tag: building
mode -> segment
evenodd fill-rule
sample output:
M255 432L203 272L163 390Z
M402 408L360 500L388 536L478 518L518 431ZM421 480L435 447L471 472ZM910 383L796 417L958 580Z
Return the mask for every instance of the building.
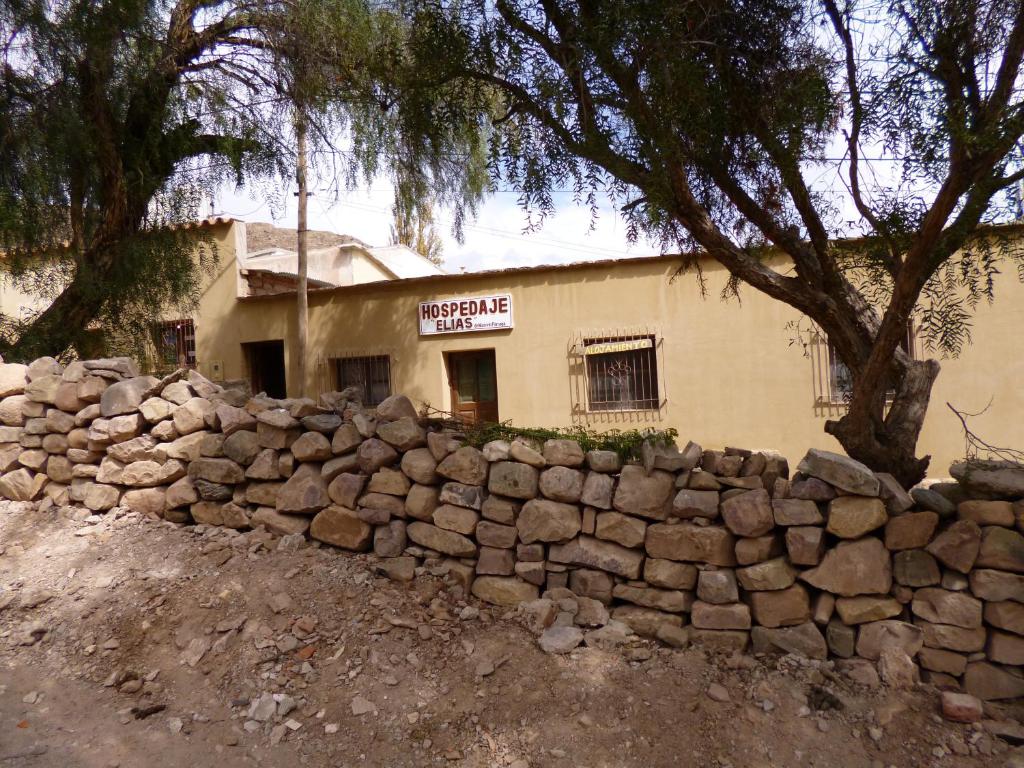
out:
M751 289L741 289L741 302L718 299L728 274L711 259L702 266L708 293L703 297L694 275L678 274L680 258L668 256L455 274L446 274L407 249L378 249L328 233L312 233L310 271L307 395L358 384L372 404L393 392L404 392L429 409L526 426L581 426L598 431L670 427L708 447L775 448L794 461L810 447L837 448L837 443L822 431L825 419L841 417L848 381L826 342L795 310ZM221 264L209 280L193 317L165 317L158 346L168 360L186 361L214 380L247 379L255 390L278 396L297 394L295 287L292 232L221 218L207 224ZM973 342L958 359L943 360L919 450L933 455L932 473L941 477L966 448L960 423L945 404L981 414L971 419L972 429L993 444L1024 448L1024 287L1010 269L997 277L995 303L978 305L972 327ZM909 334L907 348L922 355L920 340Z

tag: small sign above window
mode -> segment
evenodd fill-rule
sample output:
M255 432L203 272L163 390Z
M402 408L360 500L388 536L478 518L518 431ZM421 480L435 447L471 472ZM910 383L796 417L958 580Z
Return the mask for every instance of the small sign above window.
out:
M623 352L653 348L653 341L649 338L631 340L590 343L586 345L584 350L586 355L594 355Z
M503 294L475 297L464 297L419 303L419 334L424 335L489 331L513 328L512 299L511 294Z

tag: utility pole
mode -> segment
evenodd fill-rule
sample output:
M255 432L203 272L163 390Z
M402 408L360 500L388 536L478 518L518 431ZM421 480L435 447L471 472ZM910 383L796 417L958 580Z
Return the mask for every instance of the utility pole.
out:
M296 179L298 188L297 239L297 271L298 275L297 294L297 349L298 385L296 389L298 397L305 397L306 391L307 365L308 319L307 273L308 269L307 238L307 210L308 204L307 181L307 129L305 112L302 106L296 105L295 124L297 147Z

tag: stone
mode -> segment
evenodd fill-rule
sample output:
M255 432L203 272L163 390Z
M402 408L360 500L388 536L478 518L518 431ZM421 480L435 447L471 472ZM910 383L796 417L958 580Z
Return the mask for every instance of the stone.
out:
M751 624L750 608L743 603L736 603L725 605L717 605L697 600L691 606L691 622L694 627L701 629L732 630L745 630L750 628Z
M70 483L72 479L72 464L64 455L49 455L46 465L46 474L50 479L56 483ZM182 474L185 470L182 466Z
M244 472L238 464L228 458L198 458L190 462L188 469L188 475L194 479L198 478L212 482L226 484L235 484L245 482Z
M970 629L982 626L982 605L981 601L967 594L936 588L923 588L915 591L912 603L912 610L915 615L929 622L953 625Z
M25 396L28 400L39 403L54 404L58 393L64 382L62 378L58 375L44 375L29 382L24 389Z
M858 634L855 628L845 625L836 617L827 622L825 633L826 641L830 652L839 658L848 659L854 655ZM874 674L874 667L868 663L870 669ZM877 684L877 673L875 673L876 682Z
M411 488L410 480L400 470L383 467L373 474L366 489L370 492L399 496L405 496Z
M693 596L686 592L634 586L627 584L618 584L613 587L612 594L613 598L645 607L671 613L679 613L689 610L693 602Z
M462 535L455 532L442 529L425 522L417 521L407 525L407 535L409 539L423 547L454 557L472 557L476 555L477 549L473 541Z
M172 459L162 464L151 461L140 461L127 464L122 471L121 478L121 483L128 486L143 487L153 487L168 484L185 477L186 473L186 467L182 462Z
M739 536L750 537L755 537L763 535L771 531L774 526L774 520L770 497L766 490L755 490L721 501L721 513L723 520L730 531Z
M934 557L924 550L919 549L896 552L893 559L894 580L901 585L911 587L924 587L938 584L941 579L941 573L938 565Z
M627 465L622 468L612 505L617 511L659 521L667 519L671 511L674 488L674 476L666 471L654 470L648 475L641 466Z
M546 629L538 639L538 646L545 652L551 654L565 654L573 650L583 642L583 632L575 626L553 626Z
M559 502L574 503L579 501L582 495L585 476L581 471L564 466L556 465L544 470L540 475L539 482L539 490L546 498Z
M908 655L912 657L920 650L923 644L924 633L920 627L906 622L889 619L861 625L857 635L856 654L866 659L877 660L883 648L892 645L899 647Z
M925 510L935 512L942 519L950 517L955 513L956 507L953 503L941 494L936 491L929 488L923 488L919 487L911 489L910 493L912 498L917 506Z
M982 661L968 663L963 680L963 687L966 692L984 701L993 701L1019 698L1024 697L1024 678L1015 675L994 664Z
M507 607L514 607L523 602L538 599L539 593L538 587L514 577L492 576L478 576L473 582L471 591L474 596L486 602L496 605ZM421 525L416 522L411 525Z
M962 675L966 667L966 655L935 648L923 647L918 651L917 659L922 668L928 670L958 677Z
M276 480L281 478L278 468L278 455L277 451L267 448L263 448L250 463L245 470L245 478L255 480Z
M735 603L739 601L739 596L736 575L732 570L704 570L699 573L697 589L697 597L702 601L715 604Z
M810 601L806 590L802 585L794 584L788 588L774 591L752 592L747 596L753 618L757 624L770 628L802 624L809 621L811 617Z
M200 501L191 505L190 510L193 520L198 524L221 526L224 522L222 508L222 504L210 501Z
M46 479L46 475L38 475L25 468L20 468L0 476L0 495L5 499L16 501L29 501L35 499L41 491Z
M416 418L418 414L412 402L407 396L400 394L389 395L376 406L377 415L382 419L389 421L395 421L402 418Z
M618 453L608 450L590 450L585 455L585 460L588 467L594 472L615 474L620 471L622 465L622 461Z
M968 653L975 653L983 650L986 640L986 630L981 627L971 629L942 624L935 624L918 619L916 625L922 629L924 646Z
M481 486L469 485L456 482L447 482L441 488L439 497L440 503L448 503L476 510L481 510L485 496L484 490Z
M594 534L597 538L615 542L627 547L642 547L644 543L647 524L642 520L616 512L609 511L596 514Z
M102 416L108 417L136 412L143 401L145 393L159 382L156 378L149 376L137 376L112 384L104 389L99 401ZM78 396L84 400L89 400L80 390Z
M1014 462L1005 461L973 459L954 463L950 468L950 473L961 485L970 490L1003 497L1014 498L1024 497L1024 466Z
M517 438L510 444L509 456L512 461L524 463L538 469L542 468L546 466L546 462L542 454L532 445L522 438Z
M74 416L57 409L51 409L46 413L45 422L46 431L50 433L57 433L66 434L74 428L75 424Z
M120 499L120 491L117 487L113 486L96 483L88 483L83 501L86 507L93 511L105 511L111 509L117 505Z
M1024 575L1020 575L991 569L976 569L971 571L969 576L971 592L978 598L995 602L1009 600L1014 600L1020 603L1024 603Z
M835 608L844 624L851 625L880 621L898 616L902 612L902 607L898 601L888 596L863 595L854 597L841 597L836 600Z
M752 592L781 590L786 589L793 585L796 579L797 571L782 557L742 568L737 569L736 574L740 585L746 590Z
M41 471L47 462L48 455L44 450L38 449L34 449L21 452L18 458L18 462L23 466L34 471Z
M617 622L621 622L638 635L649 637L656 637L663 623L672 626L681 627L683 622L682 616L636 605L620 605L614 607L612 611L612 619Z
M692 628L689 633L692 643L709 653L738 655L745 652L750 642L750 632L740 630L713 630Z
M390 466L398 460L398 453L388 444L377 438L369 438L361 443L357 450L357 456L359 467L364 474L371 475L383 466Z
M190 505L198 501L198 495L192 480L187 476L181 478L170 485L167 489L164 497L166 508L171 509Z
M318 432L305 432L289 448L297 461L304 462L326 461L332 458L331 445L327 437Z
M817 449L810 449L796 469L803 474L818 478L833 486L852 494L864 496L879 496L880 481L866 465L844 455Z
M547 581L548 575L543 562L531 561L517 561L514 565L514 574L528 583L540 586L544 585Z
M130 414L110 418L107 427L108 436L111 441L115 443L123 442L131 439L141 434L144 424L141 414Z
M984 714L981 700L972 695L953 691L942 691L940 697L940 701L943 717L953 722L966 723L980 722Z
M923 548L930 542L940 519L937 514L931 511L913 513L906 513L890 519L885 528L885 544L887 549L894 551Z
M485 444L481 449L485 459L491 463L499 461L505 461L509 459L511 444L505 440L500 439L493 440Z
M772 559L785 553L784 538L775 533L757 537L736 539L735 550L736 560L739 565L751 565Z
M716 519L719 514L719 493L715 491L710 491L683 489L676 494L673 501L672 510L672 515L685 519L699 517L710 519Z
M440 528L472 537L479 519L479 514L471 509L445 504L440 506L434 511L432 519L434 524Z
M794 526L786 530L785 539L788 556L793 564L808 566L817 566L821 561L826 546L824 529L813 526Z
M794 499L807 500L817 502L826 502L836 497L837 493L831 485L815 477L807 477L802 479L796 479L791 482L789 488L789 497Z
M292 475L280 488L277 494L275 507L277 511L286 514L314 514L332 504L327 491L327 486L323 479L318 466L314 464L301 464Z
M373 532L373 551L379 557L391 558L400 556L406 548L407 544L406 525L404 521L398 520L391 520L388 524L375 528Z
M694 490L717 491L721 490L723 486L715 476L708 472L698 469L694 469L686 475L680 475L675 483L679 488L681 481L686 480L683 484L686 488Z
M427 447L416 447L404 453L400 464L402 472L411 480L416 483L431 485L437 483L439 478L436 472L437 462Z
M973 565L979 568L995 569L1018 573L1024 573L1024 535L1014 530L997 526L988 526L982 529L981 540L978 555Z
M1024 665L1024 638L1018 634L1012 634L992 629L988 634L988 638L985 650L986 655L989 660L997 663L1014 666Z
M438 474L449 479L468 485L483 485L487 484L488 464L480 450L470 446L463 446L443 459L437 466L436 470Z
M580 536L564 544L552 544L549 548L548 558L551 562L575 565L604 570L629 579L639 579L641 566L644 558L642 552L624 547L614 543L587 536Z
M796 625L774 628L755 626L751 629L751 640L754 653L787 653L812 659L825 660L828 654L828 646L819 629L811 621Z
M391 517L402 517L404 513L404 503L401 498L385 494L373 493L366 493L359 499L357 511L365 521L377 525L387 524Z
M380 424L377 429L377 436L394 447L397 451L403 452L426 445L426 433L414 417L404 417L395 421Z
M488 484L488 488L491 493L518 499L532 499L537 495L539 488L539 474L536 468L517 461L495 462L490 468L490 476Z
M583 568L579 568L570 571L569 588L576 595L597 600L603 604L610 604L612 600L613 579L611 575L602 571ZM517 557L520 561L524 560L521 546L517 551Z
M366 551L370 546L373 535L373 528L359 518L353 510L331 504L318 511L309 526L309 534L311 538L334 546L354 551Z
M259 506L252 515L250 522L253 528L263 526L270 532L280 536L299 534L304 534L311 528L311 521L309 517L294 515L286 515L279 513L273 508L269 506Z
M197 478L193 481L197 492L201 500L210 501L218 501L222 502L230 500L234 497L234 490L232 486L208 481Z
M232 461L243 467L251 465L262 452L269 449L265 449L260 446L255 432L242 430L236 432L224 439L222 449L225 456Z
M483 575L512 576L515 572L515 562L512 550L480 546L476 568L476 573Z
M682 563L669 560L648 557L644 562L643 579L652 586L680 590L693 590L697 584L698 572L696 566L688 563Z
M121 505L141 514L156 518L163 517L165 505L166 488L146 488L126 491L120 501Z
M580 510L576 506L542 499L533 499L525 503L516 521L520 540L527 544L535 542L564 542L570 540L580 532L581 526Z
M919 672L917 667L910 656L897 646L886 646L881 649L878 661L878 672L883 683L890 688L899 689L909 689L914 687L919 680Z
M951 524L946 530L941 533L926 547L926 551L934 556L947 567L962 573L968 573L974 565L980 549L981 539L981 530L977 524L970 520L960 520Z
M355 508L357 500L362 493L367 480L366 476L347 473L343 473L334 478L330 483L327 490L331 501L342 507Z
M576 441L567 439L548 439L543 446L543 456L547 465L558 465L568 467L580 467L584 461L584 454L581 447Z
M652 557L672 560L701 562L721 566L732 566L736 564L734 548L735 540L730 531L716 527L703 527L687 523L670 525L660 523L648 526L645 542L646 553Z
M1013 506L1006 501L968 500L957 505L957 514L960 519L972 520L980 526L998 525L1012 528L1015 520Z
M5 398L15 395L19 395L23 393L27 384L28 366L20 363L0 363L0 398Z
M352 453L335 457L323 463L321 467L321 474L326 482L330 482L339 475L345 473L354 473L359 471L358 458L356 454ZM277 461L277 473L291 472L294 468L294 455L290 453L282 454Z
M847 597L865 594L884 594L889 592L892 584L892 572L890 556L881 541L871 536L857 541L842 541L826 553L820 565L801 574L800 578L815 587Z
M888 513L892 516L900 515L913 507L915 502L913 498L891 474L879 472L876 476L880 483L879 494L885 504Z
M357 428L351 423L341 424L332 437L332 452L336 455L343 455L356 450L362 442L363 439Z
M431 486L416 484L411 487L405 499L405 510L407 515L415 519L427 521L432 520L433 514L439 503L439 489Z
M841 496L829 502L827 531L842 539L856 539L886 524L888 517L885 506L881 499L858 496Z
M774 521L777 526L813 526L822 524L824 519L816 503L810 500L798 499L784 499L776 498L771 501Z
M1005 630L1020 635L1024 635L1024 604L1012 601L1004 601L1000 602L987 602L984 607L984 620L990 626ZM975 607L974 602L980 609L980 602L975 600L971 607ZM973 611L968 618L973 620L974 616Z
M243 409L222 403L215 406L215 413L222 433L228 436L239 431L256 431L257 427L256 418Z
M580 499L580 503L599 509L611 509L615 482L611 475L592 471L587 474Z

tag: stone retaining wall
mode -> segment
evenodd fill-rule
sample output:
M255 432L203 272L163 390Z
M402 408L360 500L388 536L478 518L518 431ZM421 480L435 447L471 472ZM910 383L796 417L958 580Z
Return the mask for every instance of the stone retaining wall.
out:
M481 600L522 610L548 651L614 641L630 631L678 646L693 642L715 649L837 657L853 671L873 661L891 684L921 676L938 686L993 700L1024 697L1024 484L1013 467L989 466L978 472L953 471L964 481L905 491L893 480L843 456L812 449L791 478L787 460L770 452L644 446L642 462L623 466L617 453L584 450L569 440L494 442L479 448L464 445L458 434L419 418L410 400L398 394L370 410L338 392L313 400L278 401L215 385L191 370L158 381L124 358L59 364L46 357L29 365L0 364L0 496L13 500L83 506L99 515L119 505L182 524L265 528L278 535L304 536L344 550L375 552L389 577L409 581L422 571L445 575Z

